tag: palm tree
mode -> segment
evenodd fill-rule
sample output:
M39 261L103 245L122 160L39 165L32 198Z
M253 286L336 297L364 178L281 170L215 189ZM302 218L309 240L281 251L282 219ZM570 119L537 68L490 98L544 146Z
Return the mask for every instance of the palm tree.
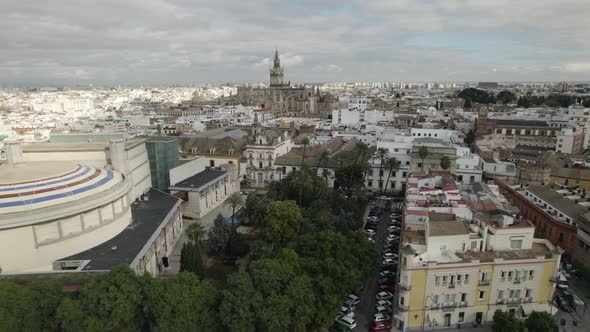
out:
M424 162L429 153L428 148L428 147L423 145L419 147L419 151L418 152L420 157L422 161L422 166L421 168L423 173L424 171Z
M378 148L377 152L376 154L380 161L379 172L379 182L382 185L383 170L383 167L387 158L389 157L389 154L388 149L384 148ZM380 191L383 191L383 185L382 187L381 185Z
M318 162L316 166L317 169L327 161L329 160L330 156L330 152L324 149L323 149L318 153L317 158Z
M389 169L389 171L387 179L385 185L385 189L386 191L390 180L390 178L393 172L398 170L400 165L400 161L399 161L394 157L390 157L387 161L387 165Z
M308 172L307 170L302 170L301 172L297 172L294 176L293 181L296 186L299 187L299 195L298 202L300 206L302 205L302 201L303 191L305 190L309 190L313 188L313 180L311 176Z
M306 150L310 143L310 141L308 137L304 137L301 141L301 145L303 146L303 150L301 166L303 167L305 159L305 156Z
M200 244L200 242L205 239L204 238L206 233L206 231L203 225L199 222L195 222L187 227L185 231L189 240L196 244Z
M369 150L370 149L368 145L360 141L358 142L357 142L354 149L357 151L357 154L354 161L355 165L358 160L360 156L361 157L360 160L363 161L366 154Z
M235 215L236 209L244 205L241 195L239 192L235 192L227 198L223 204L228 205L232 207L232 211L231 228L230 237L228 243L228 245L230 249L230 257L231 255L231 244L234 231Z

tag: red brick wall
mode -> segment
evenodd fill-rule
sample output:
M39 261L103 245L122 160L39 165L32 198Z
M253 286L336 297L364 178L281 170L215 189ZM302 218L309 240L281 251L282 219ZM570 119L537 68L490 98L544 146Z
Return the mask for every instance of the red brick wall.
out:
M567 255L574 256L574 250L577 242L576 231L576 227L556 220L542 209L514 190L501 181L496 181L499 187L501 192L512 204L520 209L520 214L524 217L532 222L535 226L535 237L548 239L555 245L560 247L565 250Z

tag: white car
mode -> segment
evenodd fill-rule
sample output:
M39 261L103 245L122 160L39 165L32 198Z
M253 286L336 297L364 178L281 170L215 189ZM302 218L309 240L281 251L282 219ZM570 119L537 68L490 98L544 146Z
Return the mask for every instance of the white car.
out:
M390 258L391 259L397 259L398 257L398 255L393 253L384 253L383 256L384 259Z
M382 291L384 292L380 292L376 295L376 299L379 300L388 300L392 298L393 296L393 294L389 292L386 292Z
M391 226L390 226L387 228L389 232L398 231L400 230L400 227L393 225Z
M385 258L382 262L381 265L384 266L389 266L397 264L397 261L393 259L389 258Z
M378 274L382 277L389 277L395 275L395 273L391 271L387 270L383 271L382 271Z
M348 294L346 297L347 302L348 300L352 301L356 306L359 302L360 304L360 300L359 297L353 294Z
M386 314L378 313L373 316L373 320L374 322L387 321L391 319L391 316L390 316Z
M352 314L352 317L354 317L354 311L353 313L354 307L342 306L340 309L340 315L347 315Z
M399 240L399 236L398 236L391 234L387 236L387 241L390 241Z
M344 326L350 329L354 329L355 328L357 324L355 319L349 315L342 315L344 316L339 316L336 318L336 322L339 324Z
M391 314L392 312L392 311L391 307L379 306L376 307L376 311L377 313L386 314Z
M378 221L379 218L375 216L371 216L366 219L369 221L374 221L372 222L377 221Z

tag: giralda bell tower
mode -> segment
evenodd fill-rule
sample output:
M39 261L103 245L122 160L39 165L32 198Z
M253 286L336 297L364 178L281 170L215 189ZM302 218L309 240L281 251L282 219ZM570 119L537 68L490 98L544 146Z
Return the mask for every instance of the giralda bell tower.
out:
M281 87L285 84L283 82L284 74L284 70L280 65L280 61L279 57L278 50L275 50L274 61L273 66L270 70L270 86L273 87Z

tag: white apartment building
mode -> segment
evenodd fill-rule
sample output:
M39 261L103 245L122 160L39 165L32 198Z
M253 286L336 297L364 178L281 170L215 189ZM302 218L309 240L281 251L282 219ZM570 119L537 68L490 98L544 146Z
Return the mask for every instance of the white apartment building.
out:
M453 172L456 175L458 180L464 184L469 184L475 182L481 182L483 173L480 167L480 157L476 154L472 154L468 147L458 146L456 150L457 153L456 168Z
M498 191L497 187L476 183L469 187L463 198L456 188L458 184L448 177L438 178L420 178L410 177L406 197L405 221L400 254L399 291L397 298L397 308L394 314L394 324L400 331L413 331L468 326L490 322L496 310L510 312L519 318L526 318L533 311L558 310L550 305L555 289L554 279L558 273L562 250L552 245L549 240L533 238L534 226L527 220L517 218L510 209L506 209L506 200ZM471 216L452 212L434 212L439 207L457 207L470 200Z

